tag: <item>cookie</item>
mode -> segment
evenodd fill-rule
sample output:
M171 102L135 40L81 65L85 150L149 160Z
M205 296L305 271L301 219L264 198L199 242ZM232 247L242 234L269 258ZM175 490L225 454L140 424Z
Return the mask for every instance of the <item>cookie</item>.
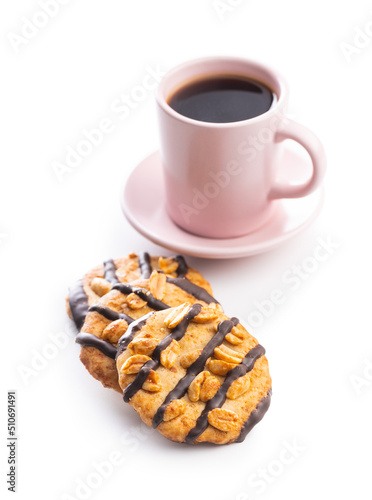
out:
M107 261L103 264L96 267L84 275L69 291L67 302L68 315L72 318L78 330L82 328L87 313L90 306L98 302L101 296L105 295L115 284L132 282L140 278L148 279L153 270L160 270L171 277L185 277L195 284L204 288L210 293L212 293L211 287L201 274L188 266L184 258L180 255L173 257L151 257L145 252L138 255L133 253L125 257Z
M131 324L118 342L117 367L120 387L124 392L124 400L134 408L146 424L153 427L170 440L191 444L204 442L223 444L243 441L247 434L264 415L270 405L271 391L271 380L264 348L247 331L235 317L229 318L220 311L197 303L186 303L174 308L150 313Z
M171 307L177 306L187 301L191 303L199 302L205 306L209 305L210 313L217 317L223 309L207 290L195 284L186 277L174 277L165 274L161 271L153 270L149 279L140 279L129 284L125 283L118 283L112 286L111 290L90 307L87 313L81 331L76 338L76 342L82 345L80 359L92 376L98 380L106 387L122 392L119 385L115 362L117 342L135 320L155 311L167 310Z

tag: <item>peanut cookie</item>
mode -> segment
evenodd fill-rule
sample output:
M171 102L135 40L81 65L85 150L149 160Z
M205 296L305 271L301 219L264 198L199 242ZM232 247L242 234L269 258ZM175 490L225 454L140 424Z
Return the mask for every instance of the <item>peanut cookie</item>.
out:
M78 330L83 326L86 315L90 306L98 302L100 298L111 290L112 286L118 283L128 283L136 280L140 278L149 278L153 270L160 270L171 277L186 277L192 282L204 288L210 293L212 293L209 283L196 270L189 268L184 258L180 255L173 257L150 257L148 253L144 252L139 255L132 253L125 257L107 261L103 264L96 267L87 273L70 289L67 301L67 308L69 316L73 319Z
M256 423L260 421L269 407L271 394L271 380L264 348L246 331L237 318L230 318L210 306L189 302L170 309L153 312L130 324L118 343L117 366L120 387L124 392L124 400L132 405L146 424L155 428L168 439L179 442L194 443L208 442L218 444L241 442Z
M208 291L192 282L186 277L173 277L154 269L148 279L140 279L129 284L125 283L118 283L112 286L111 290L90 307L87 313L81 331L76 338L76 342L82 345L80 359L93 377L100 381L106 387L122 392L119 385L115 362L117 342L136 319L141 318L151 312L163 310L188 302L193 303L198 302L205 306L209 306L209 314L216 318L221 313L222 309L218 302L212 297Z

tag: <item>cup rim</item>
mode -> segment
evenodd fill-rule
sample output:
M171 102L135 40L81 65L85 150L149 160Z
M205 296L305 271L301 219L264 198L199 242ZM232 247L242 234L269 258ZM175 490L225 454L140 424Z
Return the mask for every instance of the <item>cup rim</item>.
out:
M266 120L273 116L277 111L283 105L287 98L288 90L287 82L280 72L258 61L241 57L227 56L210 56L189 60L178 65L171 69L163 76L158 88L156 95L156 102L163 111L177 120L195 126L203 128L233 128L255 123ZM240 64L244 63L267 72L277 84L280 92L274 104L264 113L255 117L239 121L218 123L201 121L184 116L171 108L166 99L164 88L169 78L183 70L193 66L218 61L226 61Z

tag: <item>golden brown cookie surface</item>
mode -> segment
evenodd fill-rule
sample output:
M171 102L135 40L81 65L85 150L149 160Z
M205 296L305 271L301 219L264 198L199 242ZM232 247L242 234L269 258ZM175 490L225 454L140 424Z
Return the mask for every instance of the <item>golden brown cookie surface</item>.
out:
M224 444L243 440L247 432L262 418L270 403L271 380L264 348L245 329L236 318L230 318L208 305L186 303L174 308L151 313L140 320L131 324L118 343L117 367L120 386L124 392L124 399L132 405L145 423L156 428L166 437L174 441L190 443L210 442L217 444Z
M109 387L121 392L114 360L117 342L125 333L131 323L153 311L165 310L171 307L180 305L187 301L191 303L199 302L204 305L208 305L215 318L223 310L216 300L204 289L192 282L188 278L172 277L154 269L148 279L140 279L130 284L124 283L118 283L106 294L90 307L86 315L82 330L76 337L76 341L82 345L80 359L93 377L102 382L105 387Z
M178 255L174 257L167 257L149 256L149 253L144 252L139 255L132 253L125 257L107 261L103 264L96 267L87 273L70 290L67 302L67 309L70 316L73 319L79 331L82 327L87 313L90 306L98 302L100 298L111 290L112 286L118 283L129 283L141 278L145 279L149 279L153 270L159 270L168 276L173 278L182 277L186 277L192 282L212 293L211 287L201 274L188 266L185 260L182 256Z

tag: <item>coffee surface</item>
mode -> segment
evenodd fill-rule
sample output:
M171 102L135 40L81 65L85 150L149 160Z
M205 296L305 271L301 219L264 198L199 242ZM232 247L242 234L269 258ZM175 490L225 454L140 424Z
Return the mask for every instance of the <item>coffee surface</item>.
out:
M266 86L256 81L235 76L216 76L193 81L185 85L176 91L168 100L168 104L177 112L186 117L196 120L206 122L221 123L236 122L252 118L262 114L269 110L273 102L274 96L273 92Z

